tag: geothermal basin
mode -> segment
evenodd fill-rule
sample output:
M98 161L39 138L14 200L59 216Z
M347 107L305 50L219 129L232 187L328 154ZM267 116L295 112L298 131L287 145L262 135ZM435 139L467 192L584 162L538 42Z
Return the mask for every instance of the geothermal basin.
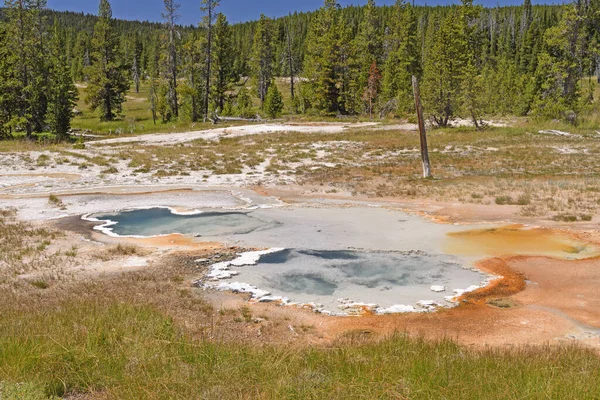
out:
M519 251L527 253L530 241L530 253L563 258L584 258L595 254L597 250L568 237L561 238L549 237L544 242L525 228L502 228L483 226L461 226L437 224L419 216L377 207L286 207L281 208L246 210L221 210L209 209L181 213L168 208L154 208L87 215L85 219L103 222L95 228L111 236L146 237L175 234L197 237L207 241L216 241L245 248L271 249L243 254L237 260L211 265L207 274L196 282L199 287L249 293L255 301L308 306L320 312L338 315L354 314L368 309L377 313L418 312L455 305L459 295L486 285L494 278L473 268L474 261L495 251L508 252L497 248L509 238L519 243ZM482 246L476 241L483 236L490 243L498 245Z

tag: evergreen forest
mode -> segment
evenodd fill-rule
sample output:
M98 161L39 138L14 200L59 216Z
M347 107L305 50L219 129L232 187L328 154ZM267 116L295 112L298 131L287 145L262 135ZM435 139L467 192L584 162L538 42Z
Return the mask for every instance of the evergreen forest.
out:
M320 117L354 116L373 119L411 116L414 112L412 76L418 77L426 116L433 126L447 127L456 117L470 120L477 129L485 126L484 117L491 115L528 116L566 121L575 124L594 113L594 80L600 68L600 0L582 0L566 5L534 5L528 0L521 6L485 8L466 0L451 6L422 7L399 0L392 6L378 6L374 0L363 6L340 7L336 0L326 0L320 9L310 13L295 13L275 20L262 15L259 20L231 25L219 10L219 0L201 0L198 5L198 26L180 26L179 4L173 0L164 0L163 23L115 20L108 0L100 0L97 16L48 10L45 0L6 0L0 18L0 137L50 132L60 139L67 138L80 99L99 122L124 119L123 105L127 100L127 91L147 87L147 102L154 125L178 121L206 121L225 116L244 118L277 118L283 115L303 114Z

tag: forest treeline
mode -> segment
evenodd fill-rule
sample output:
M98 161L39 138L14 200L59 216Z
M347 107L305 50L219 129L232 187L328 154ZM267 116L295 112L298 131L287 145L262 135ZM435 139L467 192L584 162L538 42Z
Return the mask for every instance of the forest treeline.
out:
M521 6L484 8L465 0L454 6L415 7L402 0L391 6L380 7L372 0L365 6L341 8L335 0L325 0L323 8L311 13L295 13L275 20L262 16L258 21L231 25L219 11L219 0L199 0L199 26L180 26L178 2L165 0L161 23L115 20L108 0L101 0L98 16L46 10L46 0L6 0L0 19L0 135L49 131L63 137L67 134L78 94L74 82L86 84L85 101L101 120L119 119L126 92L132 87L138 92L142 84L149 86L149 105L155 123L177 120L201 121L218 114L253 118L257 112L274 118L284 110L283 97L274 79L284 76L289 84L288 112L321 115L368 115L372 117L401 116L413 112L411 76L419 78L426 114L435 125L445 126L458 116L471 119L477 127L483 115L533 115L573 122L593 101L593 89L582 90L582 79L594 76L600 68L600 0L581 0L563 6L535 5L528 0Z

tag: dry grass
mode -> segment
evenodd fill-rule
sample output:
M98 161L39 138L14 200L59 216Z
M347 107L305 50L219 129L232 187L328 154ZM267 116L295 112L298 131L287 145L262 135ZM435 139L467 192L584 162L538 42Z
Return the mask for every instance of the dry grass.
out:
M200 140L183 144L160 146L141 146L134 143L104 146L80 151L50 147L46 153L32 157L26 152L20 153L20 162L36 167L68 164L83 170L96 166L102 167L101 175L143 175L138 179L154 179L195 174L206 181L211 175L242 174L252 177L254 183L266 182L272 184L293 182L322 189L323 194L341 192L375 198L390 197L488 205L496 204L517 206L521 215L527 217L546 217L561 220L561 215L576 215L578 221L585 221L600 211L600 140L597 134L584 127L572 128L573 136L565 137L537 134L543 128L568 129L564 127L536 121L519 121L514 128L492 128L479 132L466 128L450 128L429 132L430 151L435 179L422 181L418 134L411 132L364 129L335 134L278 133L208 141Z
M68 254L52 247L53 242L63 235L59 232L44 228L38 228L26 223L21 222L16 219L14 210L0 210L0 286L5 288L18 284L18 276L35 272L38 276L37 280L42 279L46 282L58 279L63 275L66 268L73 263Z
M134 245L124 244L118 244L118 245L110 247L104 250L95 252L93 255L93 258L106 262L115 259L123 257L138 256L145 256L150 252L139 247Z

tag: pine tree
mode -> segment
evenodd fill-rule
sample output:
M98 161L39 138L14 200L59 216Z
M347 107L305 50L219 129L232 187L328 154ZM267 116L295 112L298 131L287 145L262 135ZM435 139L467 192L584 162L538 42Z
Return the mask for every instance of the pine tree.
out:
M132 71L132 79L135 85L135 89L138 95L140 91L140 87L142 76L142 61L143 45L138 35L136 35L134 46L134 52L131 73Z
M87 81L87 77L84 73L84 69L89 66L89 55L90 39L88 33L85 31L80 31L76 37L71 59L71 74L74 81Z
M562 118L566 117L574 122L573 113L577 112L580 95L580 80L582 76L582 50L583 42L581 9L577 6L572 5L567 7L560 23L556 26L549 28L544 34L544 47L538 58L538 64L535 75L536 85L536 92L532 112L537 115L553 118Z
M231 34L231 30L226 18L222 13L219 13L214 27L214 66L215 76L213 80L213 90L216 106L222 112L224 109L227 98L227 94L231 89L237 78L234 67L234 52Z
M400 114L414 111L414 104L411 79L413 75L420 77L421 73L419 46L417 39L417 23L413 8L404 0L398 0L393 8L395 17L392 21L388 31L387 38L389 50L389 54L384 67L382 89L386 113L393 112Z
M256 28L253 44L251 60L251 66L253 81L256 88L256 93L261 102L261 107L264 105L266 97L273 79L274 74L273 67L275 57L273 45L273 29L271 20L263 15L261 15L259 23Z
M383 51L381 24L377 14L377 10L375 0L368 0L367 4L364 10L363 18L359 26L358 33L354 41L354 45L355 71L353 71L354 78L352 83L353 93L353 103L352 108L356 108L363 96L364 88L368 85L372 64L379 65L382 63Z
M370 67L368 80L367 81L367 85L363 93L362 99L366 102L369 115L372 120L373 117L374 103L378 96L381 78L381 75L375 61L373 61Z
M112 10L108 0L100 0L99 13L99 18L94 28L94 32L91 43L92 48L91 59L91 65L87 69L89 80L88 90L86 101L92 111L100 110L101 121L112 121L122 110L122 105L125 100L125 94L129 88L129 83L125 73L127 67L121 63L119 51L120 42L112 20Z
M275 118L280 115L284 108L283 98L281 93L276 84L272 82L268 90L263 107L263 109L269 118Z
M131 76L135 86L135 90L139 95L140 88L141 72L139 63L138 58L134 56L131 71Z
M447 15L439 24L430 22L427 38L427 55L424 67L422 98L425 110L438 126L445 127L455 116L460 107L460 92L462 81L463 66L469 61L465 59L466 51L465 47L466 43L460 23L460 16L456 10L452 13Z
M148 100L150 105L150 112L151 110L154 125L156 126L158 110L158 96L159 80L160 46L157 40L154 39L150 47L148 69L150 81L150 84Z
M364 111L363 103L361 100L362 93L359 84L359 66L357 54L356 42L352 39L353 33L351 25L347 23L345 18L339 17L336 22L334 38L334 49L337 59L334 64L335 72L336 85L338 89L337 110L338 114L363 113Z
M586 36L588 59L588 68L590 75L595 75L598 83L600 83L600 0L590 0L588 3L585 28L586 32Z
M203 35L194 33L187 38L183 45L183 54L184 58L183 69L186 80L182 84L183 109L190 120L196 122L202 118L206 109L204 102L206 98L206 80L207 58L206 60L207 48L207 38Z
M7 23L7 53L7 63L12 65L14 73L10 78L10 85L15 90L11 99L15 112L11 116L8 125L11 129L24 129L28 138L31 138L34 130L42 130L43 122L40 112L44 111L47 104L45 98L45 86L47 77L44 63L40 66L40 59L46 52L40 50L40 43L43 37L44 27L40 22L40 11L45 6L45 2L33 0L6 0L5 4Z
M292 104L295 104L295 79L296 69L295 62L293 45L292 44L294 40L292 30L289 22L285 27L286 41L286 51L285 56L287 63L288 72L290 81L290 93Z
M58 140L62 141L68 138L68 133L70 129L73 116L73 110L78 98L78 93L71 76L68 60L64 51L65 45L65 38L63 33L55 22L53 30L54 32L52 40L51 53L50 84L48 94L48 120L51 132L56 135Z
M19 82L17 78L17 69L14 63L15 59L9 53L9 38L7 30L4 24L0 22L0 140L11 136L13 118L16 113L15 105L18 94Z
M42 13L46 6L46 0L30 0L30 12L32 16L33 26L33 52L29 55L33 64L33 74L31 82L31 123L35 132L43 132L46 126L45 121L48 105L48 101L47 94L49 82L49 67L48 58L46 52L47 45L46 41L47 37L46 24L46 20Z
M480 69L481 64L478 58L478 54L480 54L480 36L475 21L481 10L477 7L473 6L473 0L461 0L459 24L460 24L461 33L460 40L465 42L459 44L464 50L463 58L464 62L461 73L461 96L462 108L471 119L477 130L481 127L480 118L484 110L483 86L483 82Z
M164 11L162 16L165 21L166 40L165 41L165 74L168 84L168 91L167 100L173 117L177 118L179 115L179 104L177 87L178 83L178 50L179 34L176 23L179 17L178 11L181 6L173 0L164 0Z
M304 64L304 72L309 82L308 86L310 90L311 103L317 110L328 114L340 112L340 90L338 77L340 59L338 46L339 42L338 27L339 6L335 0L325 0L325 4L313 18L307 35Z
M211 86L212 73L213 51L213 27L216 15L215 9L220 5L220 0L202 0L202 5L201 9L205 14L202 25L206 32L206 68L205 77L204 100L204 118L206 121L209 117L209 111L211 92L210 94Z
M237 97L236 106L236 111L238 116L242 118L253 118L255 115L252 109L252 100L249 92L245 85L239 90Z

